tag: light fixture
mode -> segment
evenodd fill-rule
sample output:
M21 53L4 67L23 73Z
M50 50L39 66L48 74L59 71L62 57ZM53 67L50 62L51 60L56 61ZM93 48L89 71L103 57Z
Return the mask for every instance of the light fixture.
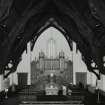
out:
M103 56L103 62L105 62L105 56Z
M105 56L103 56L103 65L105 68Z
M10 63L8 63L8 67L11 68L13 65Z
M51 73L50 76L53 77L54 75L55 74Z
M91 65L93 67L95 67L96 63L95 65L95 62L92 62Z
M104 68L105 67L105 63L103 63Z

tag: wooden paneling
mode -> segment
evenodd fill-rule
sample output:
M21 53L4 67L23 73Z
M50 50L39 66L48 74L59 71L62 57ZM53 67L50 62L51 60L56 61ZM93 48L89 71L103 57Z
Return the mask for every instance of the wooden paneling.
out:
M87 73L85 72L76 72L76 84L82 83L82 84L86 85L87 83Z
M23 86L27 85L28 73L18 73L18 85Z

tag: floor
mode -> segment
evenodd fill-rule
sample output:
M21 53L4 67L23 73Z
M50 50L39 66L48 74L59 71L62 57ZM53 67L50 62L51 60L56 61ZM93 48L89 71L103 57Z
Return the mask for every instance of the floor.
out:
M40 95L39 99L41 100L36 100L36 96L34 94L30 95L29 93L27 96L26 92L24 95L24 93L20 94L21 93L15 94L9 94L9 98L5 99L2 101L0 101L0 105L101 105L105 105L105 96L104 98L100 97L102 100L99 104L97 104L97 95L95 94L91 94L88 92L87 91L83 100L82 100L83 102L81 103L81 99L79 99L81 97L76 95L78 94L75 94L75 95L71 97L71 96L66 99L63 97L54 96L55 97L53 98L53 95L52 97L47 96L47 97L42 96ZM53 99L55 100L51 100L49 99ZM80 104L79 101L80 100Z

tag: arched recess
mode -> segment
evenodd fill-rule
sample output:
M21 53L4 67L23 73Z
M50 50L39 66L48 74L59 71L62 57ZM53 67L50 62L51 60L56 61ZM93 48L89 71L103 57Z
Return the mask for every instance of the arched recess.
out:
M70 35L67 35L66 31L56 22L54 18L50 18L44 25L45 26L43 26L39 29L37 35L36 33L35 37L33 37L32 41L31 39L32 47L31 45L31 50L33 50L35 43L42 33L47 30L51 27L60 32L64 37L68 43L69 46L72 51L72 46L73 48L72 43L72 39L68 36Z
M58 33L57 38L59 36L59 37L62 37L60 39L63 39L63 42L60 41L62 43L64 42L64 45L65 45L64 47L67 47L70 51L69 45L64 35L61 33L62 32L55 28L50 25L50 27L44 30L43 31L42 33L40 33L40 35L38 37L40 39L40 37L44 37L44 35L42 35L45 31L49 30L49 28L53 28L53 30L56 30L56 32ZM27 58L25 58L30 56L25 56L25 57L23 57L23 59L24 61L26 60L26 63L25 64L23 64L24 62L21 61L21 65L18 66L21 66L23 64L23 67L22 68L17 69L18 72L25 72L27 70L29 72L29 74L31 73L29 71L31 71L31 70L27 70L27 68L29 68L29 67L27 67L27 65L25 66L25 64L27 64L28 61L27 61ZM56 36L54 35L55 37L53 37L55 39ZM23 71L23 68L24 68L25 70ZM49 36L49 35L46 35L46 36ZM35 45L37 42L35 42ZM39 44L42 45L42 43ZM26 55L26 53L23 54ZM34 57L31 55L31 57ZM37 39L36 41L39 40ZM35 50L37 50L36 48ZM63 50L64 52L65 50ZM33 58L35 60L35 58ZM32 74L34 74L33 72ZM62 47L61 50L62 50ZM29 53L27 54L28 55ZM30 51L28 50L28 51ZM67 52L67 53L69 53ZM71 53L70 54L71 55ZM72 58L70 57L72 59ZM50 33L49 33L50 34ZM44 40L44 39L43 40ZM58 40L57 40L58 41ZM66 54L65 54L66 55ZM65 56L66 57L66 56Z

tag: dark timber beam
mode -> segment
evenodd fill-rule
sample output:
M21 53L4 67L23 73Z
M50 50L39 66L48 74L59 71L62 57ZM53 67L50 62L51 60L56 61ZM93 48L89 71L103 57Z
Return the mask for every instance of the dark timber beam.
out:
M8 18L6 17L10 15L9 14L11 7L13 3L13 0L0 0L0 22L4 20L6 18Z
M90 28L85 22L81 15L79 14L77 9L76 8L72 6L73 9L71 9L65 5L60 2L59 3L56 1L55 0L56 5L60 7L59 8L62 12L64 10L66 15L67 15L71 18L73 19L77 26L80 33L81 33L82 37L84 37L89 43L89 45L91 49L90 48L91 54L91 55L93 59L99 67L100 71L101 72L105 74L105 71L103 67L102 56L99 48L96 48L98 47L93 45L93 41L92 38L94 33L93 32Z
M25 50L27 42L35 38L33 45L41 32L38 33L38 30L47 22L49 18L51 18L49 26L52 25L53 26L59 30L61 30L60 27L58 28L57 24L63 28L65 30L64 35L67 40L69 44L69 46L72 46L71 41L72 39L76 42L79 49L84 57L86 61L84 62L86 63L89 70L97 75L97 78L99 75L93 70L95 69L91 67L91 63L93 60L96 64L98 69L99 69L100 73L105 74L105 67L103 67L104 62L103 61L103 56L105 56L105 6L105 2L101 0L82 0L81 4L78 0L67 0L31 0L23 0L26 2L24 2L20 0L0 0L0 50L1 48L0 55L0 72L3 73L5 69L5 66L8 64L9 60L13 59L14 61L21 57L22 52ZM34 18L38 21L33 21L32 18ZM53 21L52 18L55 18L56 22ZM48 27L47 25L42 31L46 28ZM18 5L22 3L25 3L21 5ZM34 34L34 32L36 33L38 34ZM17 10L22 10L20 11ZM13 14L15 13L16 15ZM43 17L41 18L38 17ZM42 18L47 18L45 19Z
M11 48L13 45L16 38L20 31L25 25L28 20L33 16L39 13L39 10L40 12L43 7L44 7L47 1L47 0L46 1L46 2L44 1L43 1L40 3L38 3L40 4L30 10L27 11L27 8L26 11L22 14L22 18L21 16L19 20L18 18L18 22L17 20L16 24L11 31L8 36L8 39L4 39L6 40L1 44L3 45L0 45L0 49L2 49L0 55L0 71L3 67L4 66L6 65L8 61L7 62L10 53L12 49Z
M95 17L100 21L102 22L100 23L103 23L105 27L105 17L104 19L105 15L105 5L102 0L89 0L89 4L92 15Z

